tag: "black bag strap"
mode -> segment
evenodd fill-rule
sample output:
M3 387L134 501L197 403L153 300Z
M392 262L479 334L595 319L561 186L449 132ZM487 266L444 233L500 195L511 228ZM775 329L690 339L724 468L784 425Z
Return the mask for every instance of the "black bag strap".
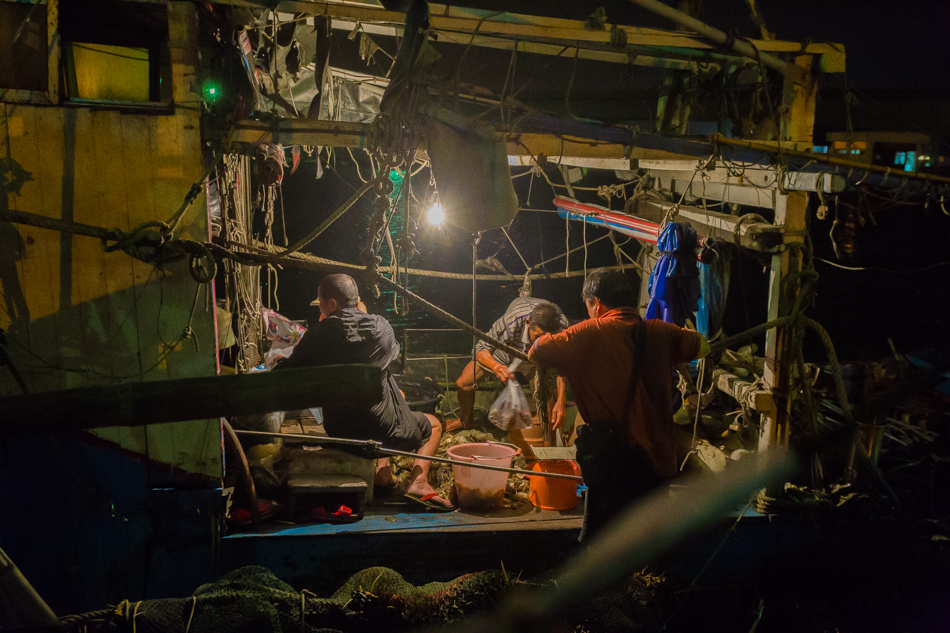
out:
M647 327L642 318L633 328L631 332L631 337L634 343L633 348L633 365L622 417L621 424L625 421L639 381L643 362L646 340L646 331Z

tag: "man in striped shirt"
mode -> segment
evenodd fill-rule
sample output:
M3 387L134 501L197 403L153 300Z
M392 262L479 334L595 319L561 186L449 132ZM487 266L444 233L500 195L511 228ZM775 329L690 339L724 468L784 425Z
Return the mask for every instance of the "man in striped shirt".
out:
M537 338L546 333L557 333L568 327L569 323L558 306L542 299L530 297L518 297L511 303L502 317L495 322L488 333L493 339L526 353ZM537 369L536 365L523 361L515 368L509 368L513 361L506 352L493 348L489 343L479 341L475 349L475 360L468 363L457 380L459 407L459 421L462 429L474 428L475 385L491 372L503 383L514 377L514 370L527 378L531 378ZM554 428L558 428L563 421L566 398L564 381L559 378L557 399L554 404L551 419ZM455 430L451 424L446 430Z

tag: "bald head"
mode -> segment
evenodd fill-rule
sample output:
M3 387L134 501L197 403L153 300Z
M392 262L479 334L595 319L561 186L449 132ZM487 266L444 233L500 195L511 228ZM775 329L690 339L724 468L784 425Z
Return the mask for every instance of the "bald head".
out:
M353 278L345 274L331 274L322 279L318 287L318 295L321 313L328 315L344 308L356 308L359 302L359 293L357 285Z

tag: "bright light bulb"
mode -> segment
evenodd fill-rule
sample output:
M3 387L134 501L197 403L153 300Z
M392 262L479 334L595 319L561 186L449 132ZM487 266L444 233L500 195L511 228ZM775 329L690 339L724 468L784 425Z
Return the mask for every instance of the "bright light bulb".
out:
M432 225L437 226L441 226L445 223L446 217L443 207L438 203L434 203L428 210L426 214L427 221Z

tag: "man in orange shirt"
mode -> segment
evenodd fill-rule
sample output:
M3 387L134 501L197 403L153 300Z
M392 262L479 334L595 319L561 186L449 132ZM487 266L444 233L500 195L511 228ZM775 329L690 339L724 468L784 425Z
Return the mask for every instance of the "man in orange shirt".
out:
M555 367L568 381L580 414L587 423L578 429L577 456L588 490L581 540L588 538L634 500L658 487L678 472L674 443L672 400L672 376L675 365L706 356L710 346L702 334L657 320L642 321L636 310L637 295L630 281L620 271L595 271L585 279L582 294L590 319L557 334L546 334L536 340L528 356L541 364Z

